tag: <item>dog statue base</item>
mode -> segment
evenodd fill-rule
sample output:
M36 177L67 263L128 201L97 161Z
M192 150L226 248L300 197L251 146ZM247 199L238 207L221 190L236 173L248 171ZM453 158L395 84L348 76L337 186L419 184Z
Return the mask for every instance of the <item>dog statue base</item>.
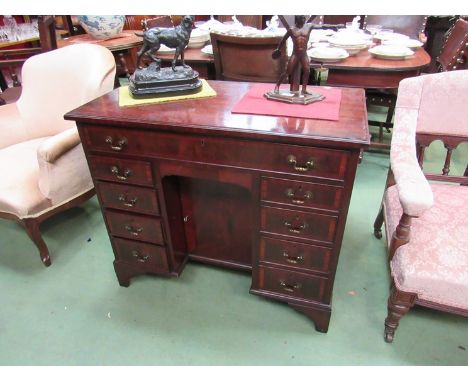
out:
M270 91L264 94L267 99L272 100L289 103L296 104L301 104L306 105L315 102L321 101L326 98L318 93L308 93L304 94L298 91L298 92L286 90L281 90L277 91Z
M177 66L175 71L170 67L160 68L158 64L153 61L148 67L136 70L129 80L129 89L133 97L155 95L169 95L193 93L201 89L202 83L198 77L198 72L189 67Z

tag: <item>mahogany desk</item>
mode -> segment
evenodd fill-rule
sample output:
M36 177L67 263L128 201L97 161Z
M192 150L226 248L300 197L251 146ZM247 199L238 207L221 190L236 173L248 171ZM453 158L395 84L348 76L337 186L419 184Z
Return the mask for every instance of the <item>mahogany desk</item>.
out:
M118 90L113 91L67 114L65 119L76 121L96 189L115 256L114 266L120 286L128 286L132 277L147 273L163 276L178 276L190 260L246 271L252 274L251 293L285 302L314 321L317 330L327 332L329 324L333 284L360 150L368 146L369 138L364 90L360 89L343 89L339 122L332 121L236 114L231 114L231 109L252 85L241 82L209 81L218 95L214 98L123 108L118 107Z

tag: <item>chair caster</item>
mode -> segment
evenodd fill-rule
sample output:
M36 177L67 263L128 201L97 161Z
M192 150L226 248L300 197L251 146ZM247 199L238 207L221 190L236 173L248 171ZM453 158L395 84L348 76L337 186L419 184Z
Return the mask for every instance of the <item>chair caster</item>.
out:
M51 260L49 255L48 254L45 256L41 255L41 260L46 267L49 267L51 264Z
M374 229L374 235L377 239L381 239L382 237L382 231L380 229L376 229L375 231Z
M394 333L386 332L384 334L384 338L385 342L390 343L392 343L394 338Z

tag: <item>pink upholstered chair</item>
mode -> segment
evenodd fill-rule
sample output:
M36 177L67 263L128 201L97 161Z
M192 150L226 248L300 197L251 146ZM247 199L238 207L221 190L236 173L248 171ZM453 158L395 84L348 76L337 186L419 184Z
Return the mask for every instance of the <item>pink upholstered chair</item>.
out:
M16 103L0 106L0 167L2 171L0 185L0 217L16 220L22 225L39 250L42 262L47 266L51 263L48 249L40 234L39 223L51 215L84 201L94 195L94 189L75 123L63 120L63 114L113 89L115 70L115 61L110 51L100 46L91 44L78 44L34 56L25 61L22 69L23 87L21 95Z
M468 316L468 186L468 166L464 174L459 176L450 175L451 153L461 142L468 141L468 126L466 118L468 86L468 70L433 74L403 80L400 84L396 108L394 130L391 147L391 167L381 209L374 226L374 234L380 239L382 222L385 223L392 282L390 296L388 300L388 315L385 321L385 340L391 343L401 317L415 304ZM436 140L440 140L444 143L447 153L441 174L423 174L424 149Z

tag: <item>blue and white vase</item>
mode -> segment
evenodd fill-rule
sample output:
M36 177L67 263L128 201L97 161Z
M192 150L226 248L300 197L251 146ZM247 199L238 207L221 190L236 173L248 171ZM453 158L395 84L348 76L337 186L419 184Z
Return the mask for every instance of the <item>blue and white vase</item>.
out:
M125 16L121 15L84 15L78 17L80 24L86 32L96 39L108 39L114 37L122 32L123 27L125 22Z

